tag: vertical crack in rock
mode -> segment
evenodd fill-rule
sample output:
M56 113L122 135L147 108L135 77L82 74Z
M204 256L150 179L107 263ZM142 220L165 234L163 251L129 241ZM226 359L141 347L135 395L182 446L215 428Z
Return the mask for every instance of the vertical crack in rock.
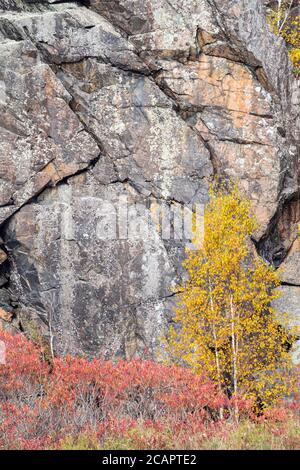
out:
M74 304L74 298L75 276L73 264L73 260L77 255L76 245L71 243L75 239L72 203L72 186L64 184L63 191L60 191L62 207L60 233L60 265L59 274L60 280L59 301L63 315L60 320L62 324L62 330L58 344L55 350L61 354L66 353L67 351L75 353L73 343L76 337L76 331L72 320ZM65 330L69 332L67 339L64 334ZM54 304L53 309L57 308Z

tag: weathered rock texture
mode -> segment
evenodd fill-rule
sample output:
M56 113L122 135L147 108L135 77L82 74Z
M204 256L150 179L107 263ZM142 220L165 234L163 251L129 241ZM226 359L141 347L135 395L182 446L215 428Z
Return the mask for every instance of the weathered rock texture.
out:
M269 33L261 0L95 0L75 2L0 0L0 146L0 217L3 242L0 306L8 314L3 319L30 332L37 331L47 338L55 352L128 357L156 350L158 338L170 318L175 297L171 289L181 272L185 241L178 234L174 221L170 236L164 236L151 208L159 203L164 209L205 203L208 198L208 183L214 174L238 178L242 188L251 198L260 225L254 242L259 253L272 263L285 265L282 308L297 312L300 298L300 258L296 242L299 218L299 91L283 41ZM102 235L111 230L103 206L118 219L128 205L136 209L126 214L127 229L137 221L137 209L148 228L147 237L131 236L124 232L124 224L117 227L117 237Z

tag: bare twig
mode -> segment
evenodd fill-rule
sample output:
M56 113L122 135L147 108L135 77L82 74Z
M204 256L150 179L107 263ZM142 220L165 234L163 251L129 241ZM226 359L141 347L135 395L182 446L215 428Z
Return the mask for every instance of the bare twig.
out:
M281 15L282 0L278 0L278 8L280 8L280 10L278 10L278 32L280 33L285 25L287 20L289 17L293 3L294 0L291 0L289 4L289 5L285 11L284 17L280 25Z

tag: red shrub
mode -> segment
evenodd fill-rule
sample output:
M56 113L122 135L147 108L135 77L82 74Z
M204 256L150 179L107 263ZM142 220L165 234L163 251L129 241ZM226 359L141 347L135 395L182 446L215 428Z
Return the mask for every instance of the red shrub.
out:
M5 364L0 364L0 399L5 399L10 398L14 399L20 395L24 394L26 395L39 393L43 384L49 373L49 365L41 360L41 351L30 341L23 335L19 334L14 336L0 329L0 341L4 342L6 350L5 353Z
M169 367L149 361L120 361L115 364L110 361L92 360L70 357L55 359L51 367L44 361L40 349L21 334L14 336L0 330L0 339L6 344L6 364L0 366L0 448L29 449L58 448L67 437L76 440L78 435L87 435L94 438L100 447L112 439L127 439L134 448L168 448L175 439L179 446L189 448L196 436L198 443L214 434L220 425L219 416L220 407L225 407L225 417L230 417L234 403L218 392L216 386L204 377L195 376L190 370L174 366ZM249 417L251 413L251 404L240 399L239 408ZM282 420L280 408L277 412L269 417L266 413L263 419Z

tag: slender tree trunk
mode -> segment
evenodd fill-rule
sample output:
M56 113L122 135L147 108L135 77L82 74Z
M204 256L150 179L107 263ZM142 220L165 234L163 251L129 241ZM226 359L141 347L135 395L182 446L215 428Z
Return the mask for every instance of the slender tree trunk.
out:
M215 325L213 322L213 335L215 343L215 356L217 372L218 382L218 386L220 393L222 393L221 376L220 367L219 354L217 346L217 339L215 331ZM223 407L222 405L220 408L220 419L223 420L224 416L224 412Z
M284 17L280 25L281 17L281 11L280 13L280 17L278 27L278 32L280 33L282 30L288 18L291 11L292 6L293 4L293 0L291 0L289 5L286 10L284 14Z
M233 389L235 397L237 397L238 389L238 377L237 354L237 346L236 329L235 314L232 295L230 295L230 302L231 324L231 343L232 351L233 373ZM239 411L237 403L235 405L235 417L236 421L238 421L239 415Z
M282 0L278 0L278 4L277 19L277 23L278 31L280 31L280 28L281 14Z
M221 394L222 392L221 373L219 355L217 342L217 338L215 325L215 321L213 321L212 329L215 346L215 358L217 373L217 377L218 387ZM209 277L209 282L210 302L212 316L214 313L214 304L212 296L211 287L211 282ZM224 411L222 406L221 405L219 413L220 415L220 419L223 420L224 416Z

